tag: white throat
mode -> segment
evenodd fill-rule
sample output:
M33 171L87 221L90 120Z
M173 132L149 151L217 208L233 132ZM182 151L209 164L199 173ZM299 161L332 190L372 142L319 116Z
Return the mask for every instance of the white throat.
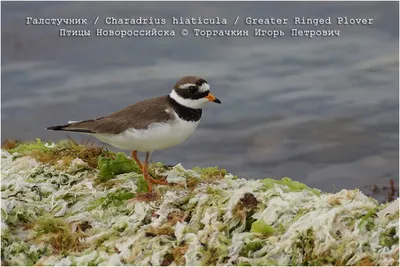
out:
M178 95L175 90L171 90L173 91L168 95L178 103L183 106L195 109L198 109L203 107L205 103L209 102L207 98L195 99L186 99Z

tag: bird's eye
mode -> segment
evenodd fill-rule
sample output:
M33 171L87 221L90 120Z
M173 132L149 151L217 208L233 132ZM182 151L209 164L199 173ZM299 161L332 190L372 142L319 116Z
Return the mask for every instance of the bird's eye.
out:
M197 88L196 86L191 86L188 88L190 93L196 93L198 89Z

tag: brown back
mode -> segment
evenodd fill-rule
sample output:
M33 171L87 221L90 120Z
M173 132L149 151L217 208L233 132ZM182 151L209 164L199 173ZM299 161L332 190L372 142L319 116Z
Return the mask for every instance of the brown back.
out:
M147 129L148 125L155 122L165 122L173 118L172 112L167 112L170 108L168 104L168 96L159 97L145 100L129 106L119 111L113 113L107 116L95 119L78 122L67 125L62 130L89 132L94 133L119 134L130 128L141 129Z

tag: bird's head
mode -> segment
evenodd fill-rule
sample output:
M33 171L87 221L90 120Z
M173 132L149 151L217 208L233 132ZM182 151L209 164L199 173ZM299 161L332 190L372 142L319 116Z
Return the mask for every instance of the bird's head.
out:
M213 95L210 91L210 85L203 78L195 76L185 76L178 81L173 88L170 94L170 97L180 104L187 107L191 108L198 109L203 107L205 103L210 102L221 104L221 101Z

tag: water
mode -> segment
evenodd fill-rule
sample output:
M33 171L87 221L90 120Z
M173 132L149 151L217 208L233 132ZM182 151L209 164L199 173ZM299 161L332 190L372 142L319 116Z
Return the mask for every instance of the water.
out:
M236 3L182 2L169 3L151 2L36 2L2 2L2 138L32 140L37 137L47 140L57 140L65 138L67 134L43 131L46 126L105 115L142 99L167 94L178 78L187 75L203 76L211 85L213 93L223 101L222 105L209 104L205 107L200 125L194 135L181 145L154 153L153 160L171 164L181 162L185 167L218 165L244 178L289 177L326 191L357 188L364 190L367 184L387 185L390 179L398 179L399 145L398 14L398 2L268 2ZM127 37L122 39L106 37L70 38L58 36L59 26L24 25L27 15L35 18L46 17L88 18L89 25L68 27L74 29L176 29L177 37ZM252 36L254 28L286 30L285 37L272 39L267 37L181 37L178 32L184 28L214 28L203 26L171 25L172 17L219 17L228 19L228 25L216 25L215 29L247 29ZM105 16L128 18L141 16L167 18L167 26L118 26L104 25ZM340 37L310 38L288 37L289 29L294 27L302 29L340 29ZM289 26L246 26L243 19L248 16L256 18L272 17L289 18ZM318 27L293 25L293 16L320 18L332 17L332 24ZM357 18L373 18L373 24L368 26L339 26L334 23L337 16ZM98 25L92 26L96 16L100 17ZM233 26L236 16L240 17L238 24ZM83 136L71 134L78 141Z

